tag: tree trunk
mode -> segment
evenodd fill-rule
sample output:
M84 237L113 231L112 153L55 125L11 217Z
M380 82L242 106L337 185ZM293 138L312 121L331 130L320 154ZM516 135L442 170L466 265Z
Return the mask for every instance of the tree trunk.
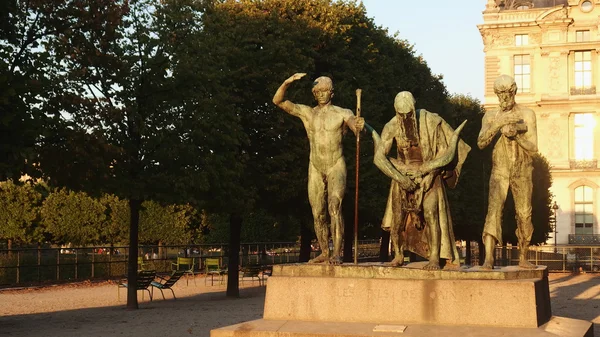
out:
M140 214L141 201L134 198L129 199L130 213L130 229L129 248L128 265L127 282L130 286L127 289L127 310L134 310L138 309L137 290L135 286L131 286L137 284L137 268L138 244L139 212Z
M302 221L301 226L300 250L299 257L299 262L307 262L310 260L310 256L312 249L311 245L313 234L310 228L309 229L310 224L306 221Z
M239 257L241 234L242 220L241 215L233 212L230 216L230 228L229 251L228 274L228 278L226 294L227 297L239 297Z
M471 242L470 240L466 240L466 245L465 264L471 266L472 265L472 261L471 246Z
M388 262L389 260L389 250L390 236L390 232L385 230L381 229L381 241L379 255L379 261L382 262Z
M13 241L12 239L8 239L7 241L8 257L11 258L12 256L12 251Z

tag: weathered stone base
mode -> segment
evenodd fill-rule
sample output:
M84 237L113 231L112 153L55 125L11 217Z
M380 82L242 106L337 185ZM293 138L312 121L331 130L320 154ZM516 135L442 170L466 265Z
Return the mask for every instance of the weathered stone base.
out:
M516 270L478 272L462 271L427 271L419 269L384 267L375 265L345 266L301 265L283 265L273 271L273 276L269 277L263 318L269 320L286 320L367 323L392 324L400 320L406 324L429 324L537 328L548 321L552 316L551 311L546 268L521 272Z
M497 336L510 337L530 336L535 337L593 337L593 328L592 323L586 321L554 316L545 324L537 328L514 328L492 327L458 326L430 325L404 325L400 324L392 325L388 324L384 326L373 323L323 322L272 320L259 319L217 329L211 331L210 337L321 337L325 336L338 337L355 337L370 336L387 337L398 336L413 337L432 336L459 337L482 336L493 337ZM382 327L385 331L375 331ZM400 331L404 332L393 332L393 330Z
M476 268L459 268L454 270L428 271L422 269L422 265L414 264L399 269L378 264L344 265L340 266L322 265L294 264L275 266L272 275L268 280L263 319L251 321L210 331L212 337L288 337L435 336L461 337L482 336L536 336L593 337L593 325L586 321L552 316L551 311L547 269L543 266L530 270L522 270L516 267L507 267L486 271Z

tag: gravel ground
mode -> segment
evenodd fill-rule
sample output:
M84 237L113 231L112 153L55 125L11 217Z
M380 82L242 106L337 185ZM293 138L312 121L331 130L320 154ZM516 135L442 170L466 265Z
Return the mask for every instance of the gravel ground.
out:
M159 292L154 292L155 300L149 303L147 293L139 303L140 310L129 311L125 310L126 289L121 289L121 299L117 299L117 287L113 282L92 283L88 282L40 288L0 291L0 336L22 337L49 336L83 336L100 337L123 336L163 337L178 336L208 336L211 329L261 318L264 305L265 288L249 282L242 284L239 299L230 299L225 296L225 285L205 285L203 277L197 277L195 284L191 279L188 287L183 279L174 288L178 300L174 301L170 292L164 294L167 299L163 300ZM600 274L550 274L550 287L553 315L586 320L594 322L595 337L600 337Z

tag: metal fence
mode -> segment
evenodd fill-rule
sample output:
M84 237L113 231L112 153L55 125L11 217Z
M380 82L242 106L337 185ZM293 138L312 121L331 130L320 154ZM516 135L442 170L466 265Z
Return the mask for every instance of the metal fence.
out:
M91 279L112 279L125 277L127 269L129 250L127 246L97 246L91 247L57 248L30 248L6 250L0 250L0 287L11 287L37 284L54 283ZM206 258L219 258L221 266L226 266L228 262L228 244L205 244L203 245L153 246L139 246L138 257L144 264L146 269L152 269L158 272L170 272L178 257L192 257L194 261L194 269L201 274L204 270ZM269 265L287 263L294 263L299 261L300 247L298 243L292 242L277 242L273 243L242 243L239 254L241 267L252 264ZM365 240L359 242L359 257L363 260L376 258L379 253L379 240ZM315 257L320 252L316 246L311 251L311 258Z
M9 287L92 279L112 279L125 277L127 268L128 247L120 246L107 247L43 248L0 250L0 287ZM549 271L562 272L598 272L600 268L600 246L581 246L568 245L564 246L531 246L528 258L534 264L548 266ZM204 271L206 258L218 258L222 266L226 266L228 262L228 246L224 244L206 245L164 246L140 246L138 251L139 257L148 268L161 272L170 272L173 264L178 257L194 257L194 269L200 273ZM300 245L294 242L277 242L275 243L243 243L239 253L241 267L252 264L268 265L299 262ZM495 251L495 266L518 265L519 251L517 247L498 247ZM364 261L378 261L380 247L379 240L359 241L359 260ZM478 265L478 247L475 243L471 249L471 261L464 261L465 251L461 251L462 263L468 265ZM317 247L312 247L311 258L320 252Z
M531 246L528 255L528 260L537 265L543 265L547 266L549 271L558 272L600 272L600 246L565 245L563 246ZM495 264L501 266L518 265L519 261L519 249L514 246L497 247L495 251ZM472 254L472 256L477 256L477 254Z

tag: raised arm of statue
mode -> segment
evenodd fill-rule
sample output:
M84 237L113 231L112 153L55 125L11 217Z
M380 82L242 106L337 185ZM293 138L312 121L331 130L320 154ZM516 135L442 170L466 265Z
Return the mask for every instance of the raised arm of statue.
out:
M306 73L296 73L284 81L278 89L272 99L273 103L288 113L295 116L302 118L304 109L299 108L299 105L293 103L287 100L284 101L285 92L292 82L296 81L300 79L306 75Z
M384 127L381 138L373 129L372 136L374 143L375 150L374 159L374 163L385 175L394 180L397 181L401 188L410 191L415 190L417 186L412 180L402 173L391 163L387 157L387 155L391 149L394 140L393 133L394 124L391 122Z

